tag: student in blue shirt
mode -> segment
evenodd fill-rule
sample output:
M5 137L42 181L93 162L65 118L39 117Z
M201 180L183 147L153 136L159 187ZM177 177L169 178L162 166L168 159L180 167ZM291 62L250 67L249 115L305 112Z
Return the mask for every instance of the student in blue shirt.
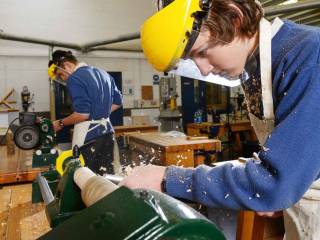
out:
M260 212L272 212L284 209L286 239L318 239L320 235L320 181L318 181L320 172L320 121L320 28L306 26L276 19L272 25L263 18L263 11L259 3L253 0L172 0L170 1L158 1L161 10L145 22L141 32L142 46L147 59L158 71L169 71L178 67L176 71L183 75L179 70L187 61L190 78L190 69L194 68L198 79L216 82L222 82L230 86L239 83L244 91L251 121L261 145L261 150L244 164L228 163L216 167L200 166L196 168L182 168L174 166L145 166L135 168L130 176L124 179L122 184L134 188L151 188L165 192L172 196L199 202L210 207L236 209L248 209Z
M75 125L73 136L73 146L78 145L84 157L87 166L95 172L101 175L108 173L114 173L113 165L114 135L114 130L109 119L111 113L117 109L122 105L122 96L120 92L117 88L113 79L107 72L101 69L79 62L75 56L69 51L56 50L52 55L52 61L49 62L49 69L53 75L67 82L67 88L72 100L73 113L65 118L54 121L53 125L56 132L60 131L64 126Z

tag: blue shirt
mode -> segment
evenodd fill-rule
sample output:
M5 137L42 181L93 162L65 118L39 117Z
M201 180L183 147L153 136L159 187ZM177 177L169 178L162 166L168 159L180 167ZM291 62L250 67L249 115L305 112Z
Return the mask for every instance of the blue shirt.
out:
M230 163L212 168L205 166L200 166L194 169L187 168L170 167L167 172L167 193L173 196L193 200L212 207L238 209L252 209L256 211L273 211L288 208L299 200L314 181L319 178L320 170L320 42L320 29L297 24L286 21L282 27L272 40L272 69L273 81L272 85L275 116L275 127L265 144L263 149L258 154L261 161L252 159L245 164L234 166ZM255 76L256 80L261 76Z
M69 76L67 83L67 88L71 96L73 111L82 114L89 114L89 120L99 120L103 118L110 118L112 104L122 105L122 95L116 86L113 78L105 71L101 69L90 66L84 66L77 69L74 73ZM98 137L106 133L114 132L111 124L108 124L108 128L106 132L104 127L98 127L87 134L86 138L86 142L90 140Z

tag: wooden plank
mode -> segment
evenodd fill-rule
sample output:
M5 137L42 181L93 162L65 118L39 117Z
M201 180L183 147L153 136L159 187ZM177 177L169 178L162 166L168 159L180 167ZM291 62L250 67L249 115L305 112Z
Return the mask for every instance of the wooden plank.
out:
M1 98L0 103L1 105L1 102L7 99L14 91L14 89L12 88Z
M141 87L141 96L142 100L153 100L153 86L151 85L144 85L142 86Z
M0 108L0 112L19 112L19 109L8 109Z
M0 239L6 239L7 233L7 225L9 213L9 210L5 211L4 211L0 213Z
M7 225L9 213L9 207L11 199L11 189L1 189L0 192L0 239L6 239L7 231Z
M254 221L255 213L251 211L240 211L238 217L237 232L236 239L239 240L247 240L252 239Z
M7 152L8 155L13 155L15 153L15 149L14 136L12 132L10 131L9 130L6 136L6 140Z
M127 133L142 132L157 132L158 130L158 126L154 125L131 125L129 126L115 126L114 128L116 137L126 135Z
M44 204L31 204L32 190L32 184L24 184L22 185L6 186L0 191L5 191L6 196L4 201L8 201L8 193L11 192L9 208L6 212L2 212L2 216L0 213L0 219L3 219L2 225L6 227L6 233L4 234L3 228L0 228L0 234L5 235L4 239L12 240L29 239L35 239L39 237L50 230L49 225L44 212Z
M8 210L9 208L9 204L11 200L11 193L12 193L11 189L6 189L2 188L0 191L0 213L1 213Z
M20 185L15 185L10 187L10 188L12 191L11 196L10 207L14 207L21 204L25 204L32 201L32 184L18 184ZM4 189L8 189L7 185L6 187L5 185Z
M45 210L40 210L42 211L36 212L36 213L26 217L22 218L20 222L21 238L21 240L30 240L37 239L52 229L49 227L49 223L46 216Z

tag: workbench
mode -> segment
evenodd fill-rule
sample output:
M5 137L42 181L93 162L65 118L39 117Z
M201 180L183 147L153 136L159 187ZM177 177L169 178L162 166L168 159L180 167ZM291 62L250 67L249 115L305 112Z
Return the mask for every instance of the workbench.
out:
M210 135L210 128L215 126L220 128L216 138L220 138L230 131L230 136L234 138L235 143L233 147L236 152L241 152L242 150L242 146L240 136L241 133L247 133L246 140L252 141L256 141L257 139L253 127L251 126L251 122L248 120L239 120L233 121L233 120L228 123L225 122L217 123L204 122L200 123L191 123L187 124L187 135L190 136L208 136L209 133Z
M114 126L115 134L116 137L123 136L128 133L137 132L157 132L158 130L158 126L156 125L129 125L127 126Z
M7 184L19 182L30 182L34 180L38 174L38 173L46 171L49 167L32 168L32 160L33 150L22 150L16 147L15 148L14 154L7 154L7 146L0 146L0 184Z
M187 135L190 136L208 136L209 131L210 127L215 127L213 126L219 127L219 131L217 136L220 137L224 135L225 133L225 125L222 123L203 122L201 123L188 123L187 126Z
M171 137L168 133L160 132L154 132L152 133L135 133L127 135L127 140L131 151L137 155L131 158L135 160L138 155L138 161L143 158L146 159L144 164L150 163L158 165L174 165L188 167L193 167L203 163L204 158L197 158L197 153L202 152L209 152L213 153L221 151L221 144L220 140L214 139L187 140L186 136L181 136Z

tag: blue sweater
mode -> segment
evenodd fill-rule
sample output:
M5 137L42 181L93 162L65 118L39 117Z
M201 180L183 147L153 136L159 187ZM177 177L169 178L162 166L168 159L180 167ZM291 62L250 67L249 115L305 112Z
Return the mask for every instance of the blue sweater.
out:
M89 114L89 120L97 120L110 117L112 104L122 105L122 96L120 92L117 88L113 79L107 72L101 69L90 66L84 66L77 69L68 79L67 84L67 88L71 96L72 101L73 111L82 114ZM86 138L86 142L109 132L114 132L111 124L108 124L108 129L106 132L104 127L98 127L87 134Z
M166 185L168 194L177 197L196 201L211 207L239 209L250 209L258 211L273 211L288 208L299 200L314 181L319 178L320 168L320 113L320 61L319 57L320 43L320 29L301 25L286 21L272 41L272 59L273 93L275 116L275 128L262 149L258 154L261 161L252 159L240 166L234 166L230 163L212 168L205 166L200 166L194 169L188 168L169 167L167 173L167 181Z

